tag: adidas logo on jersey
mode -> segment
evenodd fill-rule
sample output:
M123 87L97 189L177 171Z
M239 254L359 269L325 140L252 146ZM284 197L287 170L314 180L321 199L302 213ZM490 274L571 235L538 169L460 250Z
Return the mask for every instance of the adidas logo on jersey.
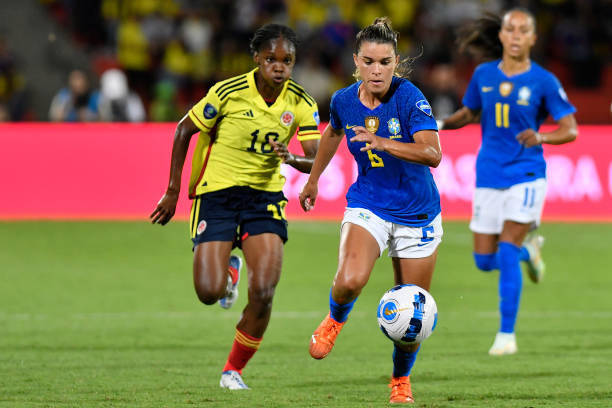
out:
M250 117L252 117L250 118L254 117L254 115L251 109L250 109L242 114L245 116Z

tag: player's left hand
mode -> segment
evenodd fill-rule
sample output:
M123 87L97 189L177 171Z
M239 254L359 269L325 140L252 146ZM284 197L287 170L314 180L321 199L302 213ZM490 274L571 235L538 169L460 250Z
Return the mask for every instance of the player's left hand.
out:
M352 142L365 142L366 146L362 147L359 151L377 150L384 151L384 144L387 139L382 138L375 135L370 132L362 126L356 126L352 129L356 134L349 140Z
M517 141L526 147L530 147L542 144L543 138L541 134L530 128L523 131L519 133L516 137Z
M284 164L293 161L294 159L294 155L290 152L285 144L277 142L271 140L270 143L274 150L276 154L280 157Z

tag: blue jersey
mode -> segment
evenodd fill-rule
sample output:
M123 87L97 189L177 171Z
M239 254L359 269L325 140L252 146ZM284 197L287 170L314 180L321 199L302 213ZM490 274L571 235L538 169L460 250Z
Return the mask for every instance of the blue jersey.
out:
M526 148L516 140L516 136L522 131L530 128L537 131L550 112L555 121L576 111L570 103L559 81L554 75L532 61L528 71L509 77L499 68L500 60L479 64L473 75L463 99L463 104L470 109L481 112L482 142L476 162L476 187L502 188L544 177L546 172L546 166L541 145Z
M417 227L428 225L440 212L440 200L438 191L428 166L404 161L384 152L375 150L364 152L360 151L365 142L349 142L355 134L352 128L356 126L362 126L378 136L406 143L414 143L413 134L421 130L438 130L430 106L419 89L406 79L394 77L384 102L372 110L364 106L358 98L358 91L361 81L334 93L331 100L330 113L330 125L335 129L344 129L349 150L357 162L358 168L358 179L349 189L346 196L348 207L368 209L384 220L400 224Z

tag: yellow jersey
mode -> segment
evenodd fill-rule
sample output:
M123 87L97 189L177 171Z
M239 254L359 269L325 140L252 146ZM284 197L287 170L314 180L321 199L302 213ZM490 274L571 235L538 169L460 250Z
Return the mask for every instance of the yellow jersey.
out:
M235 186L246 186L265 191L281 191L286 180L280 173L281 159L274 151L270 141L276 141L288 145L291 138L296 132L299 141L320 139L318 107L313 98L299 85L291 79L287 80L279 96L272 105L268 106L256 88L255 77L256 70L216 83L209 91L206 96L189 110L188 115L200 131L192 161L192 169L189 188L189 197L193 198L198 195Z

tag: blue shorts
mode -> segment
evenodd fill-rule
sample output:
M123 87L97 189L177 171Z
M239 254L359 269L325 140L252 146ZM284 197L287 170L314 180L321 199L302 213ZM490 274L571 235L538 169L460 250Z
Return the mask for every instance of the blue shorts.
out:
M258 190L245 186L236 186L200 195L193 200L190 221L190 229L192 242L194 247L203 242L218 241L233 241L233 247L241 248L241 244L248 236L266 233L273 233L278 235L284 243L288 240L287 229L287 223L284 212L287 200L282 192L270 192Z

